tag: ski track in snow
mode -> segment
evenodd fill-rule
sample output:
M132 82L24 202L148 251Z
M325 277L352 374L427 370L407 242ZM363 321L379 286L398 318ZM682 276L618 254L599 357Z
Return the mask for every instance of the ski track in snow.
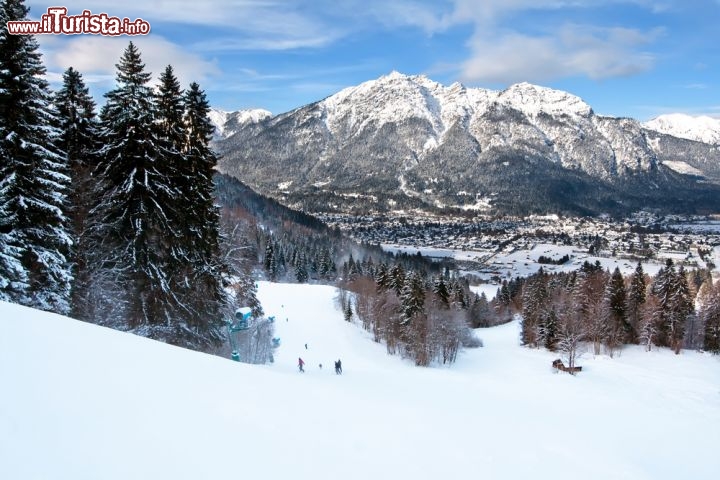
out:
M638 347L627 348L614 358L586 353L578 360L585 369L577 376L553 373L549 363L559 355L518 346L519 322L477 332L486 346L461 353L455 365L418 368L397 356L391 357L356 324L345 322L334 300L336 289L326 286L259 283L259 296L268 315L276 315L276 335L282 339L273 365L252 366L177 348L135 336L0 302L0 479L210 479L237 476L253 478L334 479L403 478L411 479L464 478L521 479L709 479L717 476L716 448L720 443L720 358L694 352L644 351ZM335 375L332 362L342 358L344 375ZM306 360L306 374L297 371L297 356Z

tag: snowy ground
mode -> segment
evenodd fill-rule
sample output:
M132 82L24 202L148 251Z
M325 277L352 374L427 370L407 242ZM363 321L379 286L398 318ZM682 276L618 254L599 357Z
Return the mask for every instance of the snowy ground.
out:
M402 252L413 255L419 252L424 256L432 258L452 258L458 261L478 262L477 270L462 269L463 274L471 274L486 281L498 276L507 279L530 276L542 268L547 272L567 272L578 270L585 261L592 263L600 262L602 267L612 272L617 266L625 276L633 273L637 265L637 261L619 258L593 256L584 251L571 246L547 244L538 244L526 249L518 249L511 252L500 252L496 253L485 250L476 251L404 246L387 244L383 244L382 248L387 251L395 253ZM643 268L646 273L653 275L664 265L667 258L681 260L685 258L685 254L670 254L662 253L657 260L643 261ZM544 264L538 263L539 256L543 256L557 260L567 254L570 258L568 262L562 265Z
M267 313L277 315L276 334L282 339L273 366L251 366L180 349L138 337L0 302L0 479L217 479L221 478L364 479L450 479L473 478L510 479L715 479L718 473L717 448L720 442L720 358L691 352L626 350L617 358L582 356L583 373L575 377L551 372L552 353L518 347L518 323L479 332L486 347L465 352L453 367L417 368L397 357L390 357L359 328L344 321L335 306L333 287L260 283L259 295ZM335 376L331 363L341 357L345 374ZM306 374L297 372L297 356L306 360Z

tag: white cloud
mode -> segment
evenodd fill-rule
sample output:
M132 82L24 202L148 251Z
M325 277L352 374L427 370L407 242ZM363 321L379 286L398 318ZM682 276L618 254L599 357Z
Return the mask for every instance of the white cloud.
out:
M40 39L51 80L71 66L83 74L85 82L103 87L112 87L118 62L129 41L129 37L111 37L89 36L60 38L44 36ZM208 61L157 35L132 37L132 41L138 46L147 71L152 72L154 82L169 63L172 65L181 85L186 86L194 80L200 83L219 74L220 70L214 62Z
M692 84L687 84L683 86L683 88L693 90L704 90L708 88L708 85L704 83L690 83Z
M315 3L278 0L191 0L137 1L120 4L114 0L96 0L89 2L82 0L70 0L63 2L69 14L78 14L88 8L94 13L106 13L111 16L126 17L132 19L141 18L153 25L170 23L183 24L188 28L211 27L217 34L217 38L194 46L197 50L210 51L247 50L284 50L323 46L343 36L345 29L328 23ZM32 15L37 17L47 10L47 4L33 1Z
M627 29L605 29L567 25L553 35L531 36L513 32L490 36L476 35L470 42L471 58L462 65L461 76L465 82L478 82L482 81L506 83L525 81L544 81L561 77L584 75L594 79L632 75L652 68L654 61L653 55L633 48L654 39L658 32L645 33Z
M630 4L653 12L677 0L379 0L194 0L132 1L120 5L114 0L94 0L91 7L85 0L69 0L64 3L72 14L86 8L116 16L141 17L151 23L172 22L200 27L212 27L217 35L185 47L205 55L246 50L276 51L326 47L356 32L406 27L418 28L431 35L461 26L470 26L474 32L468 41L469 58L457 67L463 80L505 82L546 80L576 75L600 78L635 74L653 68L655 58L647 49L661 31L591 25L578 26L546 23L534 26L533 33L516 26L526 13L561 12L566 20L574 12L615 4L619 7ZM176 58L189 62L188 71L212 71L213 64L152 35L146 39ZM104 60L107 54L88 51L92 62ZM84 38L83 42L99 45L100 40ZM89 46L76 46L73 51L88 50ZM42 11L48 6L32 1ZM78 53L75 61L84 61Z

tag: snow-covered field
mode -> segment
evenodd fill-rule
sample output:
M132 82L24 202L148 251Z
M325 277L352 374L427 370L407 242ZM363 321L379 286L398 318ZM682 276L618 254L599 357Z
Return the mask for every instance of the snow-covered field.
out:
M0 479L218 479L222 478L309 479L449 479L472 478L509 479L714 479L718 476L717 448L720 443L720 358L693 352L673 353L629 348L616 358L582 356L583 372L576 377L551 372L550 364L556 354L518 347L518 322L479 332L486 347L463 353L452 367L417 368L398 357L390 357L358 327L345 321L334 305L335 290L327 286L260 284L259 295L268 314L276 316L276 335L282 339L272 366L252 366L185 350L127 334L0 302ZM344 375L336 376L331 363L341 357ZM306 374L297 372L298 355L306 361Z
M395 253L401 252L413 255L419 252L424 256L432 258L452 258L458 261L479 262L477 270L471 269L463 269L463 274L471 274L486 281L498 277L507 279L530 276L542 268L547 272L567 272L578 270L585 261L591 263L600 262L603 268L613 271L617 266L625 276L633 273L638 261L620 258L592 256L586 252L570 246L547 244L538 244L526 249L518 249L511 252L501 252L495 253L485 250L477 251L405 246L388 244L382 244L383 250ZM654 276L664 264L667 258L678 260L685 259L685 254L662 253L657 260L643 261L644 272ZM543 256L557 260L567 254L571 258L563 265L543 264L538 262L539 257Z

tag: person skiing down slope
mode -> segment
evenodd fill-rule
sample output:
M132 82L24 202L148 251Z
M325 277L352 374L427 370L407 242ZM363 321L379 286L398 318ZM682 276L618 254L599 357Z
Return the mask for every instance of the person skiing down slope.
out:
M335 363L335 370L337 375L342 374L342 366L341 361L339 358Z
M303 367L305 362L299 356L298 361L298 365L299 371L304 373L304 371Z

